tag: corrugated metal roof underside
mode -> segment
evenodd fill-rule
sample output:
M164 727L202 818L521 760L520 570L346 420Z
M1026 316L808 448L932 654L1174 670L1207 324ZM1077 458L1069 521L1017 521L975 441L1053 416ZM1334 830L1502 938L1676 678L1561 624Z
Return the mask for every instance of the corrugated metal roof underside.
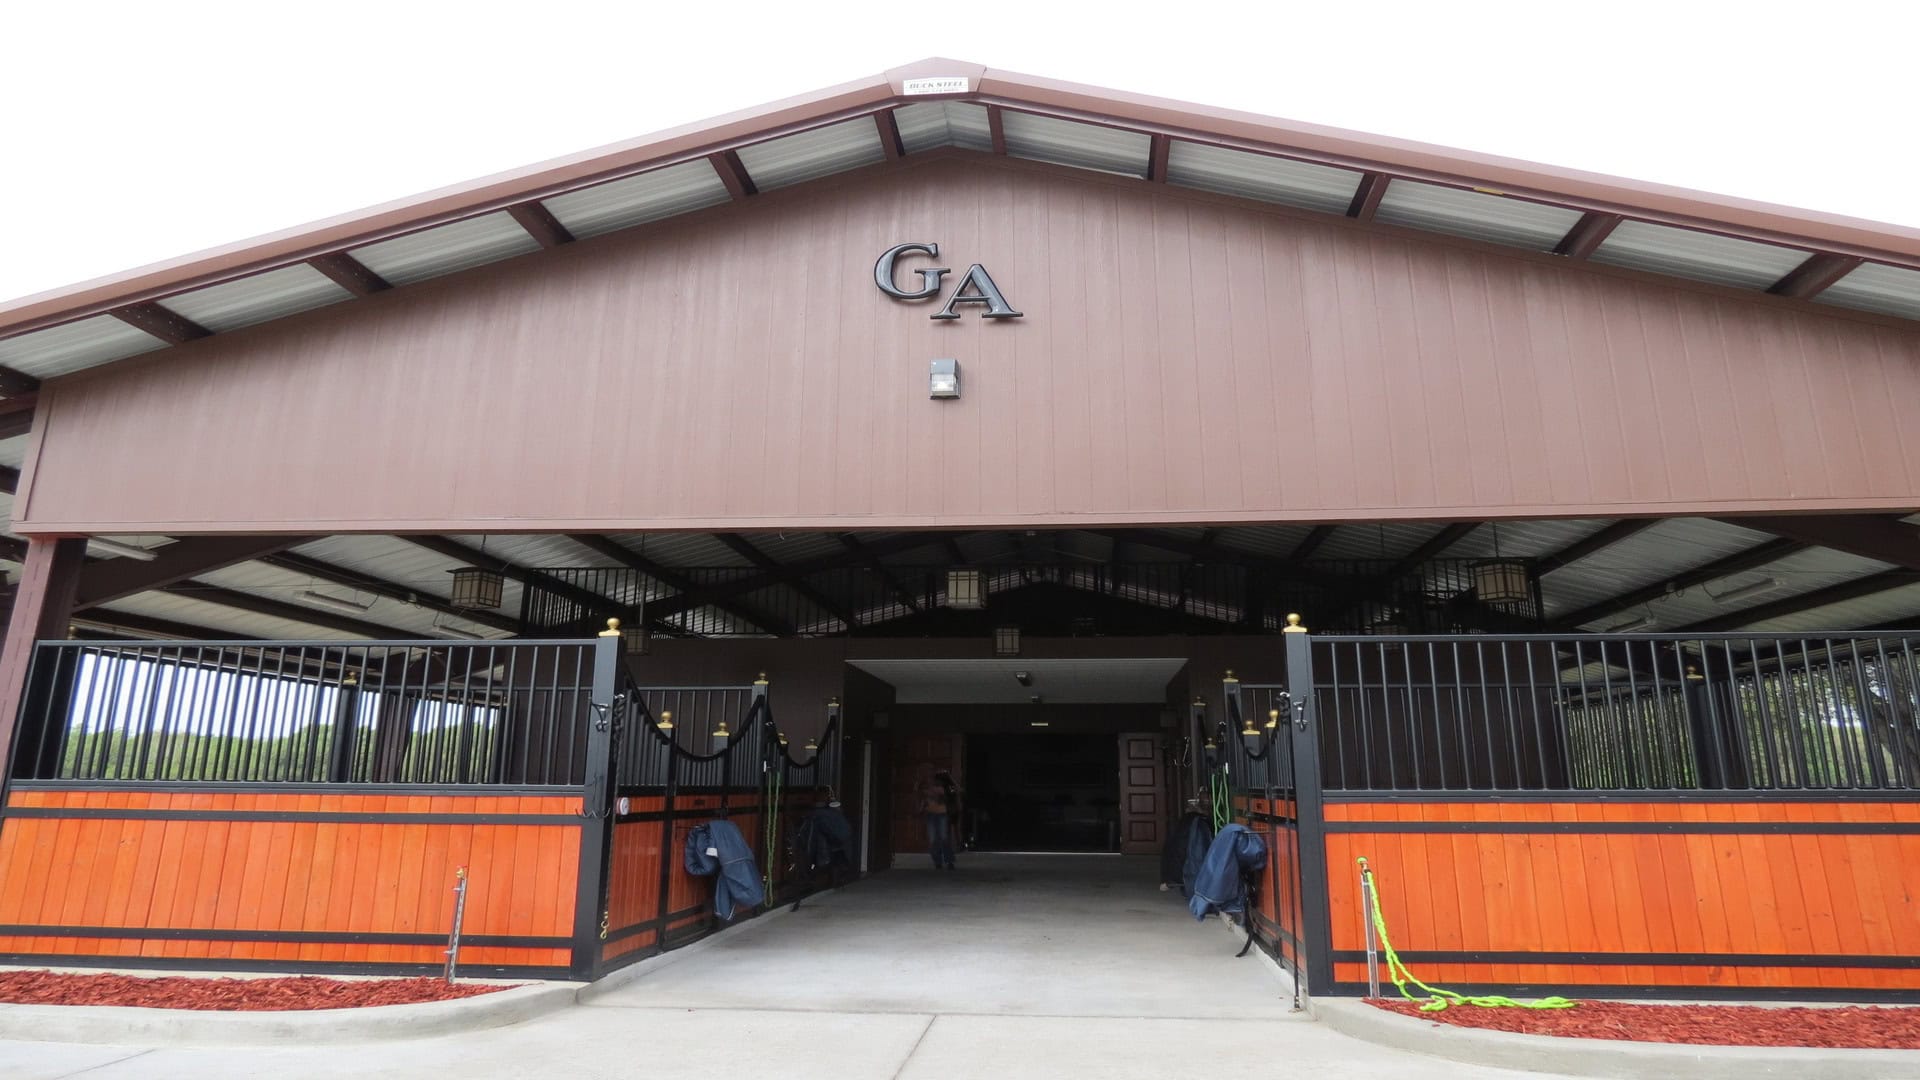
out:
M683 163L559 195L544 201L543 205L576 237L589 237L726 202L731 197L710 162L703 159Z
M1920 320L1920 272L1876 263L1865 263L1816 296L1820 302Z
M1551 251L1582 216L1579 211L1476 191L1405 180L1395 180L1389 183L1375 213L1377 221L1539 251Z
M326 581L316 581L302 574L255 562L239 564L202 574L194 580L199 583L229 589L297 606L314 606L317 616L342 615L403 631L405 636L434 637L507 637L511 634L475 622L396 599ZM308 591L356 604L368 604L363 614L355 615L312 604L300 595Z
M1806 251L1696 231L1629 220L1619 224L1592 255L1593 261L1738 287L1766 289L1810 257Z
M1176 140L1170 146L1167 182L1179 186L1343 215L1351 204L1363 176L1358 172L1267 155Z
M1444 526L1432 523L1395 523L1388 523L1342 526L1329 536L1312 555L1312 560L1392 560L1405 556L1438 533Z
M1012 156L1143 178L1148 168L1151 139L1146 134L1004 109L1001 115L1007 153Z
M540 244L504 211L455 222L351 250L351 255L393 285L404 285L538 250Z
M1312 531L1312 525L1284 526L1235 527L1221 530L1214 538L1215 544L1227 549L1274 559L1286 559Z
M1893 624L1902 628L1920 629L1920 582L1863 597L1753 624L1742 629L1754 632L1798 632L1813 629L1840 629Z
M709 534L697 533L659 533L655 534L614 534L606 537L651 563L668 567L719 567L752 565L748 560ZM603 566L608 564L607 557L592 552L592 565ZM756 547L760 546L756 537L751 539Z
M104 314L30 333L0 340L0 365L43 379L130 357L162 348L166 343L112 316Z
M111 605L84 613L81 617L110 622L112 612L121 612L218 630L221 636L241 636L275 640L351 640L361 636L335 629L241 610L176 593L146 592L114 601Z
M1684 518L1667 520L1543 578L1542 589L1546 617L1556 620L1578 610L1670 578L1679 573L1755 547L1772 539L1770 535L1708 519ZM1626 616L1608 615L1597 622L1611 626L1626 621Z
M1891 564L1818 548L1787 557L1760 568L1667 594L1634 613L1652 616L1658 629L1677 629L1698 623L1738 617L1740 610L1769 604L1890 569ZM1767 584L1770 579L1780 582L1777 588L1727 601L1715 599L1739 589ZM1626 619L1626 615L1609 620L1614 626ZM1797 626L1819 625L1800 618Z
M886 160L877 126L870 117L860 117L742 147L737 152L742 164L758 189L763 192Z
M1608 519L1569 519L1565 520L1519 521L1483 525L1448 548L1441 557L1452 559L1490 558L1496 555L1529 558L1540 558L1554 554L1612 524Z
M297 264L166 298L161 305L217 334L353 298L353 294L307 264Z
M906 152L912 154L947 146L955 146L989 153L992 148L990 125L986 107L966 102L946 101L908 104L894 110L894 119Z
M370 576L444 600L451 595L451 571L473 565L465 560L451 559L397 537L372 535L326 537L295 548L295 553L341 568ZM504 583L501 614L517 618L521 602L521 585L509 577Z

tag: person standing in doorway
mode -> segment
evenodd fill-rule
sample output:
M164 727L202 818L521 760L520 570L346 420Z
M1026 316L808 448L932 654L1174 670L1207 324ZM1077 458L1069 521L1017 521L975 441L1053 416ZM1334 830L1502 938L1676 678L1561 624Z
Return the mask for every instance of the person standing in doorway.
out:
M923 771L920 778L918 811L923 818L927 832L929 851L935 869L951 869L955 867L951 825L949 815L951 803L948 792L949 785L943 783L929 771Z

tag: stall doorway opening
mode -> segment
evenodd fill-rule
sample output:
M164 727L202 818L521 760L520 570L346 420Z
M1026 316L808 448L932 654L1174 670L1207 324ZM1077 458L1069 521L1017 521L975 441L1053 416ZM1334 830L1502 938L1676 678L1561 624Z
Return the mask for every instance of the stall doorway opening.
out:
M969 734L966 739L966 776L970 779L963 807L964 838L971 850L1009 852L1119 852L1122 834L1120 788L1120 742L1112 734L1022 732Z

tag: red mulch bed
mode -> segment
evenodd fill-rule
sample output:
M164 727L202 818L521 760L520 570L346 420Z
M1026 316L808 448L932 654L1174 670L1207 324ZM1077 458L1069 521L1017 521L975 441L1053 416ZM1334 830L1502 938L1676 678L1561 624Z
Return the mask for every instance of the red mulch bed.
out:
M0 1003L25 1004L130 1006L154 1008L229 1011L283 1011L337 1009L415 1003L466 998L510 988L502 985L445 984L444 980L427 977L348 981L306 976L250 979L167 977L138 977L108 974L58 974L46 971L0 972Z
M1827 1008L1636 1004L1586 1000L1569 1009L1547 1010L1456 1005L1439 1012L1421 1013L1414 1001L1371 1001L1376 1006L1399 1014L1446 1024L1527 1034L1585 1038L1711 1045L1840 1048L1920 1049L1920 1007L1879 1007L1845 1006Z

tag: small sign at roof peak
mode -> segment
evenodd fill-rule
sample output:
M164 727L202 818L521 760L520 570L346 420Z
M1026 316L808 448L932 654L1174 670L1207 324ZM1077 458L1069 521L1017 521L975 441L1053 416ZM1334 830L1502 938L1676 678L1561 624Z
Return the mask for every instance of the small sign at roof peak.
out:
M902 95L910 96L965 93L969 91L969 78L965 76L938 76L934 77L912 78L902 81Z

